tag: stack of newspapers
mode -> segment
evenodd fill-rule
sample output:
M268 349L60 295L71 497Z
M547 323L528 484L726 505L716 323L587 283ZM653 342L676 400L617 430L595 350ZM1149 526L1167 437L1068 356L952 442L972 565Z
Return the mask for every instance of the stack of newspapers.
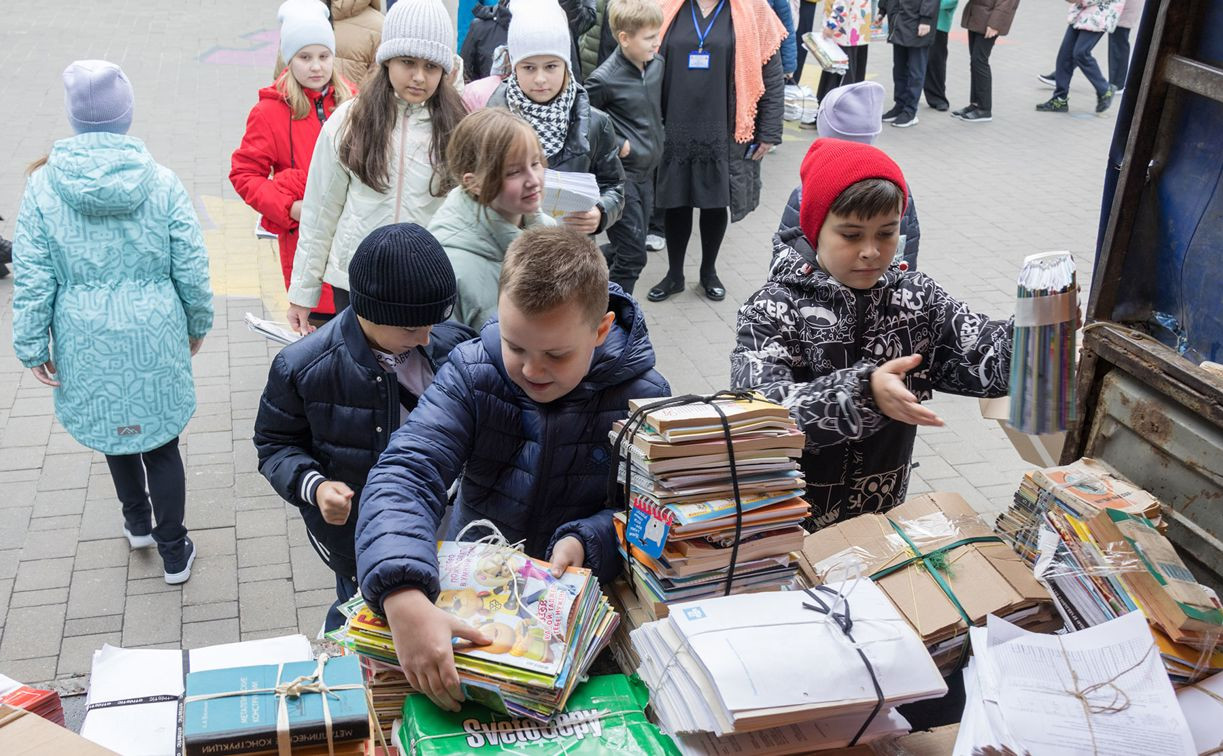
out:
M651 400L631 400L629 411L643 418L641 424L614 424L611 440L621 438L619 484L629 483L629 508L615 517L623 552L629 562L632 585L652 618L665 617L667 604L726 593L728 581L732 592L773 589L792 584L798 568L793 553L801 549L805 532L799 523L809 515L809 505L800 497L806 486L797 462L805 439L783 406L759 398L721 400L671 406Z

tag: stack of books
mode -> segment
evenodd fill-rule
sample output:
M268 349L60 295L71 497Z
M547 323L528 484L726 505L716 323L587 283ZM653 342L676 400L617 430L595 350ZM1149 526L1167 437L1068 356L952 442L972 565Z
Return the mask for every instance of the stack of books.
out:
M601 197L601 192L595 176L590 173L559 171L548 169L545 172L540 212L557 217L561 217L567 214L585 212L593 209Z
M282 752L281 744L288 742L294 754L328 754L335 756L364 756L371 731L370 714L358 660L353 655L329 659L325 655L314 661L249 666L192 672L186 676L182 750L186 756L207 756L211 754L245 754L269 756ZM282 716L288 731L277 730ZM286 695L278 695L277 689L283 689Z
M0 674L0 705L26 710L62 727L66 725L61 698L58 693L25 685Z
M630 511L616 515L622 553L631 557L631 580L647 611L655 618L666 616L667 604L724 594L733 554L735 561L731 592L774 589L793 584L798 567L792 553L800 549L805 532L800 524L811 508L801 497L806 485L797 462L806 439L784 407L761 398L717 400L729 426L740 497L737 508L726 436L719 413L709 402L648 409L659 400L631 400L630 413L644 412L644 423L629 428L621 446L620 486L629 478ZM610 431L613 444L625 426L621 421Z
M488 646L456 645L454 655L465 697L498 712L547 722L561 709L600 651L608 644L619 620L589 569L570 568L560 579L551 576L549 565L509 547L485 543L440 542L438 552L440 595L436 605L482 631L493 642ZM385 620L363 604L354 608L345 626L328 636L362 656L391 665L399 665L390 629ZM406 680L400 689L391 678L382 693L407 691Z
M651 704L664 731L676 735L707 732L717 736L799 727L813 730L792 753L864 743L905 732L910 726L894 709L901 704L944 696L948 688L922 643L881 590L869 580L824 585L807 590L744 594L677 604L665 620L648 623L632 633L632 642L642 661L640 675L651 690Z
M399 665L387 663L368 656L358 656L365 685L370 692L374 722L382 731L382 736L388 743L394 737L393 722L400 715L403 703L408 696L417 691L411 686ZM358 595L357 601L361 601Z
M821 31L805 33L802 38L803 44L816 60L822 69L829 72L844 75L848 70L848 57L845 51L831 39L824 37Z
M984 624L988 615L1000 616L1034 632L1052 632L1063 625L1047 590L1033 577L1032 573L961 496L952 492L917 495L885 514L865 514L808 535L803 546L803 568L813 585L860 574L875 581L921 638L943 674L949 675L966 660L968 627Z
M1090 458L1084 458L1065 466L1031 470L1024 476L1011 507L1000 515L995 524L995 530L1028 564L1034 564L1037 556L1037 537L1046 512L1060 511L1078 520L1085 520L1106 509L1115 509L1146 518L1162 531L1165 527L1161 517L1160 502L1152 495L1121 477L1102 463Z

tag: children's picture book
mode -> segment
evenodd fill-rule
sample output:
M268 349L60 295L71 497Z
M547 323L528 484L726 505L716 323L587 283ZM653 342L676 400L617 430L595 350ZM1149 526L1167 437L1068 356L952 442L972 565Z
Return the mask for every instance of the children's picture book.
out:
M463 649L464 655L550 676L560 672L575 619L574 605L590 575L590 570L571 568L559 579L552 576L547 564L510 548L484 543L442 542L438 552L440 595L436 605L473 626L493 641L490 645Z

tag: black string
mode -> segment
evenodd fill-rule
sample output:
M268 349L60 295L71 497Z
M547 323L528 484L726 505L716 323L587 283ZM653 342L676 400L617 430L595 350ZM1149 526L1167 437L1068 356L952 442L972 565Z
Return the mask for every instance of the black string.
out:
M729 422L724 412L716 402L724 400L743 401L755 398L754 392L739 390L723 390L708 396L692 394L662 399L642 405L630 415L617 435L613 445L613 457L609 480L609 498L612 506L623 510L626 516L625 531L625 550L631 581L633 563L632 546L628 539L628 520L631 516L632 488L632 454L624 450L626 437L631 441L645 423L650 412L673 407L686 406L705 403L712 406L719 415L727 449L735 508L735 531L724 595L731 595L736 568L742 528L742 502ZM625 468L623 487L619 486L618 473L622 462Z
M853 643L869 674L877 697L875 705L867 718L847 746L854 747L881 710L884 702L884 696L875 671L862 649L858 647L852 635L853 622L848 601L844 601L845 613L837 613L814 591L818 591L843 598L841 594L826 585L819 585L813 589L807 588L803 592L813 600L818 603L818 607L806 602L802 603L804 608L829 616L848 639Z

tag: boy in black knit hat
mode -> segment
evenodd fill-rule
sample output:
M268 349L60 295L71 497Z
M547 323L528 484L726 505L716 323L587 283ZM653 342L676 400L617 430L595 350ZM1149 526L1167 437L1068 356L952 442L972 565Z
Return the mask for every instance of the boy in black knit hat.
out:
M337 600L326 617L326 631L343 624L338 606L354 595L356 571L354 536L360 494L367 476L396 428L406 419L453 346L476 335L463 325L448 321L458 293L454 273L444 249L423 227L403 222L378 228L361 242L349 266L351 305L314 333L283 349L272 363L255 424L254 442L258 452L259 470L283 498L300 508L312 546L336 575Z

